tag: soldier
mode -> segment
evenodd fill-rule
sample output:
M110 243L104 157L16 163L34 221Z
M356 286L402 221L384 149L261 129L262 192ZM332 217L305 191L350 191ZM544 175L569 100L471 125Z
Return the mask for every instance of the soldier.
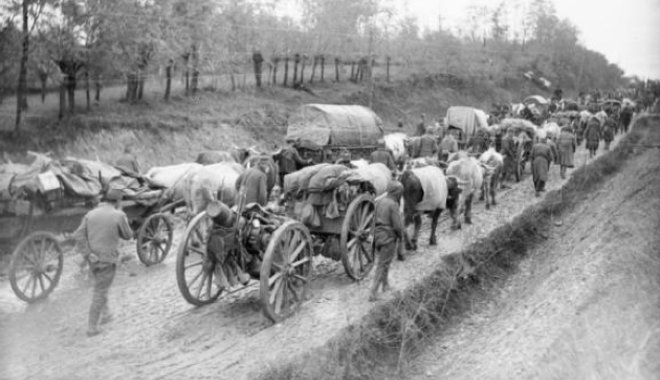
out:
M419 144L418 157L432 157L436 155L438 151L438 147L435 136L434 137L432 133L433 129L432 127L428 127L425 133L420 137Z
M501 151L500 153L502 154L504 159L504 163L502 173L502 182L508 181L511 175L511 174L515 174L516 156L516 147L514 139L514 133L513 128L508 128L505 136L502 140Z
M423 112L420 116L420 121L417 125L416 130L416 136L421 136L425 134L426 130L425 114L424 116Z
M112 320L108 305L108 292L116 273L117 264L121 261L118 249L119 239L129 240L133 238L133 232L129 226L126 214L121 209L122 192L117 189L109 189L105 195L105 200L85 215L80 225L71 237L85 247L83 254L89 263L90 271L94 280L94 287L92 301L89 312L87 336L91 337L100 334L99 324L105 324Z
M401 247L404 229L399 206L400 200L403 193L403 185L397 181L389 181L387 189L387 195L376 202L375 219L375 243L377 260L378 260L374 282L372 286L369 301L376 301L378 289L382 284L383 293L391 289L388 280L389 268L397 250L397 246Z
M297 145L295 141L288 141L288 145L279 153L278 158L280 182L280 187L284 188L283 187L283 179L285 175L292 173L296 171L302 167L308 165L312 163L311 159L306 160L301 157L297 149Z
M448 131L443 139L440 144L441 158L442 161L447 162L449 154L454 153L458 151L458 145L457 141L455 137L455 133L456 133L454 129Z
M245 171L237 178L235 186L237 191L237 198L235 204L239 205L242 197L244 197L244 204L257 203L261 206L266 206L268 200L267 197L267 185L266 168L265 163L261 162L256 167L250 168Z
M375 151L371 153L369 161L372 163L381 163L385 165L394 173L396 169L396 165L392 151L386 147L385 141L381 138L378 142L378 147Z
M133 154L132 148L129 144L124 148L124 152L116 161L114 166L126 175L136 178L140 178L140 171L138 163L136 158Z

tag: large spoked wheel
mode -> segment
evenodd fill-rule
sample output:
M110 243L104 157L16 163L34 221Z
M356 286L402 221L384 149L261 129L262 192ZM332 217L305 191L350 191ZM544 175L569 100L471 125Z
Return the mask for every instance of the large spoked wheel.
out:
M172 224L168 216L162 213L158 213L150 216L146 219L139 229L136 241L137 253L140 260L144 265L149 266L162 262L168 254L172 244L173 236L173 229Z
M51 293L58 283L63 269L63 254L54 234L46 232L35 232L23 239L13 252L10 264L9 278L12 289L21 300L30 303L46 298Z
M361 280L370 272L373 267L375 257L374 253L375 213L375 205L372 197L366 194L362 194L352 201L348 207L342 227L340 238L340 245L342 262L346 272L349 277L357 281Z
M264 313L270 320L276 323L285 319L297 311L304 301L311 270L313 250L311 240L308 229L301 223L294 221L289 221L278 228L272 236L265 253L260 273L260 295Z
M184 240L179 247L177 254L176 269L177 284L182 295L186 301L196 306L205 305L214 302L223 291L214 280L216 261L214 256L208 253L207 246L212 226L212 220L205 212L201 212L191 220L185 232Z

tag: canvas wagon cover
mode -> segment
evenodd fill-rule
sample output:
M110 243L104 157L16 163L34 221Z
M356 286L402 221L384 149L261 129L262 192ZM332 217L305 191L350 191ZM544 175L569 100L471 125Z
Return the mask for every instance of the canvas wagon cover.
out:
M296 114L292 117L287 130L286 140L297 140L311 142L320 146L349 146L376 145L377 141L383 137L383 129L382 120L369 108L357 105L340 105L308 104L302 106Z
M486 128L488 126L486 113L473 107L457 106L452 106L447 109L447 125L461 129L466 136L472 136L478 127Z

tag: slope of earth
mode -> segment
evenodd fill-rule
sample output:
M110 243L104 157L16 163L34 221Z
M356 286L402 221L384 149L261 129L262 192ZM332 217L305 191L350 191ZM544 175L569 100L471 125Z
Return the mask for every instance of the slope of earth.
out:
M627 163L623 169L572 211L565 214L553 230L547 232L548 240L533 250L514 275L475 306L470 315L444 332L420 357L410 364L405 379L660 379L660 192L660 150L652 147Z
M200 151L252 146L271 151L283 142L289 116L303 103L355 104L369 105L366 85L347 82L336 83L326 82L309 85L311 93L280 87L268 87L258 91L251 89L234 92L214 92L202 91L194 97L174 96L170 102L161 101L161 93L148 93L144 101L133 105L119 102L118 88L109 89L108 97L88 111L80 110L76 115L57 121L58 105L54 101L41 105L37 99L30 99L31 106L23 132L18 137L6 135L0 127L0 153L8 153L10 158L15 161L28 150L53 153L57 157L71 156L113 162L127 145L133 145L135 154L143 168L192 161ZM503 90L490 83L478 83L473 85L446 83L430 75L413 78L390 83L378 82L375 91L373 109L382 118L387 129L395 128L398 119L405 122L407 132L413 132L420 113L425 112L428 124L444 116L448 107L454 105L469 105L489 111L492 102L515 102L538 90L526 87ZM13 115L6 104L0 107L0 115Z
M87 310L90 300L89 283L80 278L76 264L77 257L67 256L63 280L47 301L26 307L17 300L5 281L0 287L0 378L16 379L25 378L84 379L93 377L114 379L137 378L195 378L232 379L249 378L249 374L321 345L343 328L365 315L374 305L366 301L373 274L361 283L353 283L348 279L339 263L321 259L316 260L310 298L296 315L280 324L273 326L261 315L256 284L229 295L206 307L194 308L184 302L177 289L174 272L174 255L170 255L163 264L148 268L132 263L130 270L121 268L111 290L110 301L116 318L99 337L85 338ZM526 207L543 199L534 197L530 177L499 194L499 205L487 212L480 201L474 208L474 224L456 232L450 232L448 220L441 222L438 232L438 247L427 247L428 229L423 229L421 249L403 263L395 262L391 274L394 288L404 289L434 270L442 255L459 251L465 246L511 219ZM565 182L559 178L558 168L553 166L548 190L557 189ZM576 158L580 165L587 161L581 147ZM135 252L133 244L125 244L124 251L130 253ZM175 247L181 237L180 228L175 239Z

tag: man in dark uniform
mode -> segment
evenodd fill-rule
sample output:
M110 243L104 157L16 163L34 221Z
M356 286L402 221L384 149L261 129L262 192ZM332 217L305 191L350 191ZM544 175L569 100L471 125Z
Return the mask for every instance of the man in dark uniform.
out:
M280 187L283 188L283 179L285 175L292 173L298 170L303 167L308 165L312 163L312 159L306 160L300 156L294 141L289 141L287 146L280 152L278 156Z
M389 181L387 189L387 195L376 202L375 217L375 242L377 261L378 259L376 272L369 299L371 301L376 301L378 289L381 285L384 292L390 290L390 286L388 280L389 268L397 250L397 241L401 247L404 230L399 204L403 191L403 187L401 183L397 181Z
M381 139L382 140L378 140L378 148L372 152L369 159L370 163L381 163L385 165L394 173L395 169L396 169L396 165L392 151L387 148L385 144L385 141Z
M133 232L129 225L127 216L121 209L122 192L117 189L110 189L105 194L104 201L85 215L80 225L70 238L75 239L83 248L83 254L89 263L90 270L94 280L94 287L91 305L89 311L87 336L94 336L100 333L99 324L105 324L112 320L108 305L108 293L115 276L117 264L121 261L118 247L120 238L126 240L133 238Z
M516 156L516 147L514 139L514 133L512 128L507 129L505 137L502 140L501 153L504 159L504 162L502 174L502 182L506 181L510 178L511 174L515 174Z
M235 204L239 205L242 197L244 197L244 204L257 203L261 206L265 206L268 202L267 195L267 185L266 168L264 163L259 163L256 168L250 168L243 172L237 179L235 186L237 190L237 198Z
M140 169L136 158L133 154L131 145L126 145L124 152L116 161L114 166L124 174L136 178L140 178Z
M425 132L420 138L419 142L418 157L435 157L438 152L438 147L436 138L432 134L432 128L428 127Z
M425 114L424 116L423 112L420 116L420 121L417 125L416 130L416 136L421 136L425 134L426 130Z

